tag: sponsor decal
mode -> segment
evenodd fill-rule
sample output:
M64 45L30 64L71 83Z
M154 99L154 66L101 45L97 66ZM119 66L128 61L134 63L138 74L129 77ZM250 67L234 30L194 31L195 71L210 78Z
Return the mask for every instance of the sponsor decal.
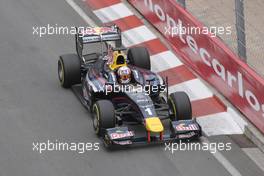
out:
M195 124L188 124L190 125L182 123L180 124L179 124L174 128L178 131L188 131L199 130L198 126Z
M180 139L183 139L190 138L196 135L194 132L193 132L186 134L182 134L178 135L179 140Z
M110 138L113 140L118 139L129 137L133 137L134 135L135 134L131 131L125 131L127 132L121 131L117 131L115 132L110 134Z
M126 141L114 141L115 144L124 145L128 145L132 144L132 141L128 140L124 140Z
M117 29L116 28L106 27L87 27L86 29L82 31L82 34L85 35L98 35L108 33L114 32L112 33L117 33Z

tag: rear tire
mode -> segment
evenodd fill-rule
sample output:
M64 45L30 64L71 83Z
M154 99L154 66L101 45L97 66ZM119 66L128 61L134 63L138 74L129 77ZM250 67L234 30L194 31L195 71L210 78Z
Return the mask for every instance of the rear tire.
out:
M133 47L135 48L130 48L128 51L127 56L130 63L131 64L136 66L142 68L149 70L151 69L150 57L149 54L148 50L144 47Z
M75 54L67 54L60 56L60 57L58 61L58 75L61 86L65 88L70 88L72 85L81 83L81 69L80 71L81 64L79 59L77 55Z
M172 117L171 115L171 120L188 120L192 119L192 108L190 100L188 96L185 92L175 92L171 94L170 94L168 102L169 106L171 109L173 113Z
M107 128L111 128L115 127L116 122L115 117L115 109L111 101L107 100L100 100L96 102L95 102L92 109L93 115L93 126L96 134L100 136L102 136Z

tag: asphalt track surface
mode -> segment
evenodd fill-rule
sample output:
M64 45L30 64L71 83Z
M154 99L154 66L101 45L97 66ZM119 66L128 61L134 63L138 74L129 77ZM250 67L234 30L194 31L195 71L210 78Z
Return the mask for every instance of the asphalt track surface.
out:
M48 24L71 26L82 26L86 25L82 19L65 1L59 0L0 0L0 22L1 26L0 39L0 51L1 55L0 62L0 176L45 176L49 175L56 176L66 175L85 176L102 176L106 175L113 176L184 176L225 176L232 175L259 176L264 175L254 162L248 158L242 150L227 136L213 137L204 140L223 142L231 142L232 150L228 152L221 152L216 156L207 151L176 151L172 153L164 150L164 146L139 147L125 150L111 151L105 150L101 142L93 132L90 114L82 107L78 100L70 90L62 89L58 83L57 76L57 60L59 55L74 52L73 36L67 35L56 35L40 37L33 35L33 26L44 26ZM75 151L45 151L41 154L37 151L33 151L33 142L44 142L48 140L53 141L94 143L99 142L100 151L87 151L81 155Z

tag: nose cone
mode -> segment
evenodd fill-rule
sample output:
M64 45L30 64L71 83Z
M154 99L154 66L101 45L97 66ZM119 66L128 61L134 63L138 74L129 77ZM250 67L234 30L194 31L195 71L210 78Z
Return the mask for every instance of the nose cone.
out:
M158 132L163 132L164 130L164 128L159 118L157 117L153 117L145 119L145 123L147 124L145 124L147 131L151 132L160 133Z

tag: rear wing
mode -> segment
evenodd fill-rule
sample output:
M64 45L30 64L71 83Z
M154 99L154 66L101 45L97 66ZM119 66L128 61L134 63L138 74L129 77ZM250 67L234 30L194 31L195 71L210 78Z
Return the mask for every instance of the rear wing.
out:
M76 31L78 31L75 36L76 44L76 51L80 58L83 58L83 46L84 44L100 42L114 41L117 48L122 46L121 33L121 31L118 26L114 25L111 26L103 27L87 27L87 28L80 31L76 28Z
M85 29L80 31L76 34L77 36L76 38L78 42L79 42L82 44L92 43L96 42L115 41L120 41L121 39L121 32L119 28L115 25L107 27L88 27Z

